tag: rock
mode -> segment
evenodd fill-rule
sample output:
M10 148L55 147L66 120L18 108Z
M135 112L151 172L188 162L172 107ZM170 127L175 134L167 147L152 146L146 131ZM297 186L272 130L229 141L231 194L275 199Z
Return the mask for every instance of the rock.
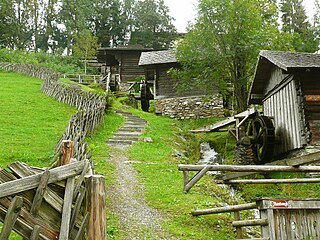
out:
M153 139L151 137L147 137L142 140L145 142L153 143Z

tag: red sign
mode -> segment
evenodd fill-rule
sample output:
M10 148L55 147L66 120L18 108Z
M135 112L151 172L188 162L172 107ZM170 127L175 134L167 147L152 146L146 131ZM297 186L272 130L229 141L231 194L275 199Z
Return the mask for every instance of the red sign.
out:
M289 205L287 200L272 200L271 203L271 207L276 208L288 208L288 204Z

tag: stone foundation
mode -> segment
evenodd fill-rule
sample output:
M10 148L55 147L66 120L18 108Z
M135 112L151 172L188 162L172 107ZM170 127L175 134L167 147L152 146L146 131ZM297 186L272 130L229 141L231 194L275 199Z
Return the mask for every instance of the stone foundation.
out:
M172 118L181 119L194 119L201 118L220 117L224 117L223 100L221 95L217 94L212 96L194 96L190 97L170 98L155 100L155 112L164 116L168 116Z

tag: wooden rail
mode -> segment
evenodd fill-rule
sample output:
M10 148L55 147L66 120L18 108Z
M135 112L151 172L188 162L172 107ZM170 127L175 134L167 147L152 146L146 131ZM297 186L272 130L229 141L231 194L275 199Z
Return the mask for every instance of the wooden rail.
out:
M320 172L320 166L285 166L263 165L207 165L184 165L182 164L178 166L179 171L183 171L184 183L184 191L187 192L209 171L220 171L243 172L246 174L250 173L281 172L301 172L305 173L316 172ZM320 178L298 178L296 179L261 179L239 180L230 180L226 181L216 180L217 183L234 184L264 184L287 183L320 183ZM189 174L190 171L195 171L197 172L190 180Z
M257 205L254 201L254 203L250 203L246 204L234 205L225 207L209 208L211 209L197 210L193 211L190 213L194 216L204 215L211 214L223 213L228 212L232 212L244 210L253 209L257 207Z
M105 82L103 82L104 78L101 78L101 75L96 75L78 74L63 74L63 78L66 78L72 81L76 82L80 84L87 85L100 83L98 84L105 84Z

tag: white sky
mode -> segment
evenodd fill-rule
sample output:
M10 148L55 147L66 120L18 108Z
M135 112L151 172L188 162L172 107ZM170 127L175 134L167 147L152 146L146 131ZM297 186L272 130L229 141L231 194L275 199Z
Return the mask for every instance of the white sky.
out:
M175 18L175 25L179 33L180 32L186 32L186 28L188 24L189 21L194 22L195 17L196 17L198 0L164 0L165 4L169 7L170 11L170 15ZM303 0L304 6L308 15L310 19L310 21L313 16L314 12L314 0Z

